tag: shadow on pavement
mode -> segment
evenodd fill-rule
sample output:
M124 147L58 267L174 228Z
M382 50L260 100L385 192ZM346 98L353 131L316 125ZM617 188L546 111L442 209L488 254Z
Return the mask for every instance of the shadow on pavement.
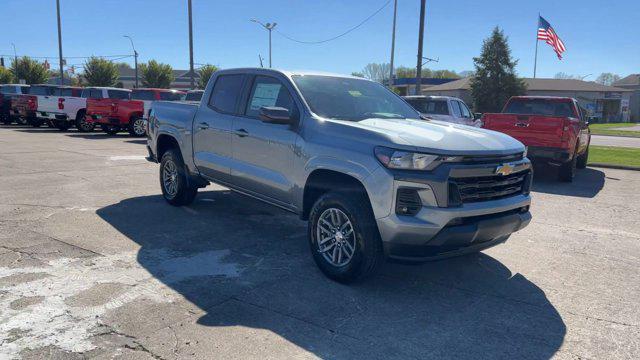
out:
M496 259L482 253L453 259L419 265L387 264L380 275L362 284L347 286L330 281L319 272L311 258L306 240L306 224L293 215L229 191L203 191L192 206L181 208L169 206L160 195L131 198L98 210L97 214L116 229L141 246L137 258L140 264L155 277L176 291L205 312L196 322L207 327L240 326L266 330L320 357L341 358L520 358L547 359L554 355L562 344L566 331L564 321L540 288L519 273L513 273Z
M572 183L565 183L557 179L557 169L550 166L537 165L534 170L534 177L532 191L558 195L593 198L603 189L605 181L605 176L604 172L593 168L578 169L575 177Z
M126 138L131 136L126 132L115 134L117 135L110 135L96 130L93 132L82 133L78 132L65 134L67 136L74 138L79 138L93 140L98 140L118 138Z

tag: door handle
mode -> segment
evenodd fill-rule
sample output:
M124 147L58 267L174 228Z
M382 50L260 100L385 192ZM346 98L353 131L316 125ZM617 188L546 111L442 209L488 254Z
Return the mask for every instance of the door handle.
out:
M197 127L199 131L200 130L205 130L209 128L209 124L205 122L200 122L202 123L199 123Z
M249 135L249 133L244 129L239 129L235 131L235 134L240 137L245 137Z

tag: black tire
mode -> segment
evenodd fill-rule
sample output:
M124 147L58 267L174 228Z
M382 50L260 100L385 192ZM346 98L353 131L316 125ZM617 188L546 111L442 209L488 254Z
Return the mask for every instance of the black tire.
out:
M134 117L130 119L129 130L128 128L130 136L138 137L142 137L146 135L146 131L144 125L144 121L142 118L138 117Z
M61 131L67 131L70 127L71 126L69 122L67 121L56 121L55 125L57 126L55 127Z
M584 153L579 156L578 157L576 166L578 169L582 169L586 168L588 162L589 148L590 147L587 147Z
M90 132L94 131L95 125L94 123L90 123L86 121L86 116L85 112L82 111L77 115L76 120L76 128L81 132Z
M561 165L558 175L558 179L563 182L573 182L575 175L577 167L577 163L578 157L575 153L572 160Z
M6 116L2 118L2 122L4 125L8 125L12 124L13 121L12 120L10 116Z
M120 127L116 126L108 125L101 125L101 130L109 135L115 135L120 131Z
M159 178L163 196L168 203L174 206L183 206L192 203L196 196L198 188L189 183L187 175L187 170L180 153L178 149L169 149L162 157L160 164ZM169 176L171 172L174 173L175 188L172 190L165 180L165 176Z
M26 125L30 124L28 119L27 118L18 116L16 119L16 123L19 125Z
M367 196L362 193L355 193L347 194L339 192L329 192L318 198L311 211L308 226L308 235L310 247L314 260L319 268L327 277L342 283L350 283L360 281L374 275L381 267L384 262L384 255L381 238ZM345 264L338 266L331 263L321 251L318 235L318 228L321 216L329 209L337 209L347 216L353 227L353 232L355 247L351 259ZM348 240L347 234L339 236Z

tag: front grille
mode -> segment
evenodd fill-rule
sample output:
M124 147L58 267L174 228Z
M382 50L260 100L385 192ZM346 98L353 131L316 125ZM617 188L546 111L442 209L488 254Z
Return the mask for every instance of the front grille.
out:
M414 215L418 213L421 209L422 205L419 195L416 189L410 188L401 188L397 190L396 203L396 213L400 215Z
M504 163L522 160L523 158L523 153L515 153L517 154L503 155L484 155L462 156L459 163L467 164Z
M454 178L450 179L449 194L449 204L454 206L466 203L471 203L485 201L496 200L529 192L530 170L504 176L500 175L478 177Z

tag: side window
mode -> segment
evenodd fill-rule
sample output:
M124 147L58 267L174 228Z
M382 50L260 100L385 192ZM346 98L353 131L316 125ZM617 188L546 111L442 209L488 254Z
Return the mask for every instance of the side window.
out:
M211 107L221 112L228 113L236 113L236 107L238 100L241 95L242 88L244 77L242 74L233 74L229 75L222 75L217 78L208 103Z
M462 114L459 105L457 101L451 101L450 103L452 108L453 114L453 116L457 118L461 118L462 116Z
M471 118L473 117L470 111L466 105L462 102L458 102L459 105L461 110L462 116L462 117L467 118Z
M293 115L295 111L295 105L291 96L287 88L277 79L271 77L261 76L256 76L250 94L245 111L245 115L258 118L261 107L280 107L288 109L291 115Z

